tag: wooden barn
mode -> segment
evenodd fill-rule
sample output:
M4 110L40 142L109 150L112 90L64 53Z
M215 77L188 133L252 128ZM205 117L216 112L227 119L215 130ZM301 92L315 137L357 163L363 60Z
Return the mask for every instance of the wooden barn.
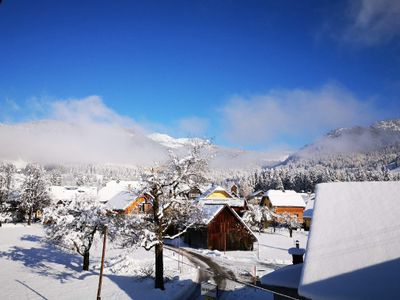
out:
M143 193L139 195L139 196L128 191L122 191L109 200L106 205L108 208L118 213L124 214L141 213L148 213L152 212L153 204L153 197L147 193Z
M227 205L216 204L218 205L205 205L202 207L203 217L203 222L192 228L189 228L185 235L185 242L191 246L213 250L227 251L232 250L253 250L253 245L257 238L250 229L233 209Z
M291 190L268 190L262 198L261 203L262 206L267 206L276 213L279 214L288 213L291 217L296 218L299 223L303 223L303 216L304 210L306 205L301 194L295 192Z

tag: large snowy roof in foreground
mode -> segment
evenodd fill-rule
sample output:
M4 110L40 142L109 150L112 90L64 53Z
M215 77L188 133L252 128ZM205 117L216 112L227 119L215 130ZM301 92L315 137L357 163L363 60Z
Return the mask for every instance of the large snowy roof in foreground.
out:
M297 207L305 207L306 205L301 194L294 192L296 191L290 190L284 190L286 191L278 190L269 190L263 195L268 197L271 202L273 206Z
M356 183L339 183L319 184L317 188L313 219L313 226L310 234L299 292L303 296L314 299L393 299L399 297L400 244L400 182L360 182Z

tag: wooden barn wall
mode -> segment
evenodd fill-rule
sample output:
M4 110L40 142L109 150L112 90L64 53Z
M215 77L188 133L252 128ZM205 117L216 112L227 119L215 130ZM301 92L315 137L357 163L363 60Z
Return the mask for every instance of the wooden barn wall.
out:
M237 220L237 219L229 209L225 209L220 212L208 226L208 249L224 251L225 250L252 250L254 238L241 222Z
M207 228L205 227L201 227L197 228L189 228L185 234L184 237L184 241L189 245L194 247L207 249Z

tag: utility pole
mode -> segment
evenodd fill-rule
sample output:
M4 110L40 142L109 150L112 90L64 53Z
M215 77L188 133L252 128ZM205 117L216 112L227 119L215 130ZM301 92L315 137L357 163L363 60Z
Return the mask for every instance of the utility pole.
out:
M97 295L97 300L101 300L101 295L102 281L104 266L105 252L106 246L107 230L107 226L104 227L103 238L103 245L102 252L101 265L99 277L99 281Z

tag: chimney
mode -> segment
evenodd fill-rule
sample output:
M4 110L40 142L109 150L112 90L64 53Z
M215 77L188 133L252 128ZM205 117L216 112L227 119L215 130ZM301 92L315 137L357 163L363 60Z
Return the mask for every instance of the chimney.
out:
M305 251L305 249L304 248L300 248L298 239L297 241L296 239L295 247L288 249L288 253L292 255L292 263L295 264L303 263L303 258Z

